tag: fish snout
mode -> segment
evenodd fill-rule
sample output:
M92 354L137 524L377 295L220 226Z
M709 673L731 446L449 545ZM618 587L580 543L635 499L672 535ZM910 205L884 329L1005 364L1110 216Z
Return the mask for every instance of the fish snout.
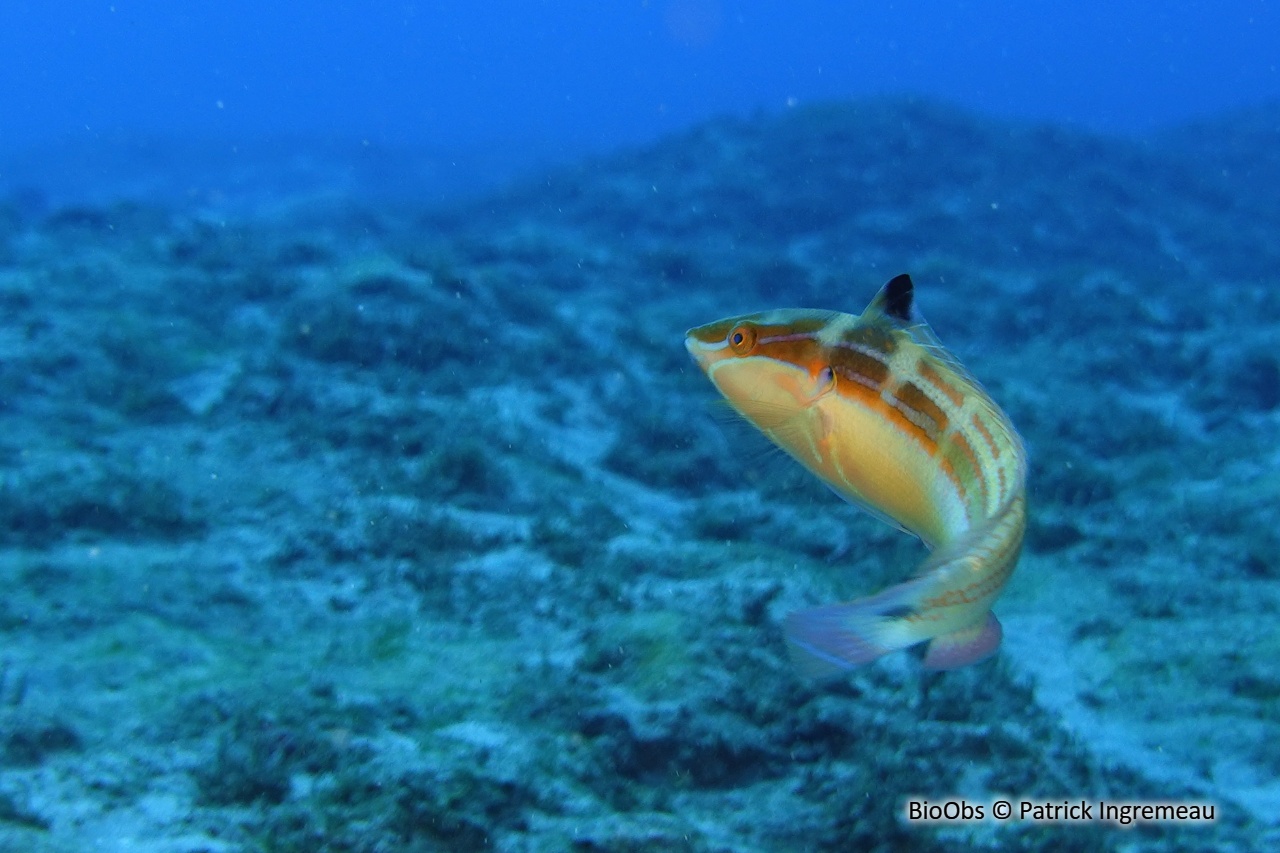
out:
M713 359L713 347L698 338L695 333L698 330L690 330L685 337L685 348L698 366L705 372Z

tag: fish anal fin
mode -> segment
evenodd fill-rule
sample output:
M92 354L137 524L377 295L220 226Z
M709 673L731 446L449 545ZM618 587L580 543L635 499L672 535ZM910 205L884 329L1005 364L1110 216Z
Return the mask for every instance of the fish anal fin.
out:
M976 625L964 628L936 637L930 642L923 663L924 668L932 670L945 670L954 669L977 663L994 654L1002 641L1002 627L994 615L989 610L985 619Z

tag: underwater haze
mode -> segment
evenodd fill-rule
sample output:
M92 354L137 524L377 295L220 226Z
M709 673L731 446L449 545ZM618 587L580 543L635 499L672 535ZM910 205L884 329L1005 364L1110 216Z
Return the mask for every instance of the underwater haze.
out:
M455 194L511 176L522 169L652 140L711 117L747 115L814 101L906 93L938 98L992 117L1058 122L1109 133L1147 133L1183 121L1280 97L1280 10L1269 0L1081 2L912 0L894 3L805 0L791 3L660 0L462 3L329 0L300 4L80 0L13 0L0 7L0 154L31 153L9 164L10 179L31 179L59 192L133 178L175 144L184 147L169 169L194 168L187 145L209 145L199 165L223 164L224 182L233 161L275 143L295 152L280 168L299 171L297 140L365 148L359 167L364 189L407 191L400 164L377 170L392 150L412 146L419 161L413 192ZM50 168L48 157L72 161Z
M370 853L456 851L1258 851L1280 848L1280 12L1274 2L729 2L722 0L297 4L8 0L0 9L0 848L28 853Z

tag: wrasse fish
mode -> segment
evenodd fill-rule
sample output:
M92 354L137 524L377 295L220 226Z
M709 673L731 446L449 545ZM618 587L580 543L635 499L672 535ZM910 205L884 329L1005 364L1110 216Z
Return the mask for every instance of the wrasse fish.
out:
M1026 457L1015 427L979 384L939 342L925 323L912 321L913 285L909 275L899 275L886 284L860 316L815 310L783 309L725 319L688 331L685 348L735 410L845 499L922 539L931 552L910 579L867 598L798 612L787 617L786 632L795 663L808 675L828 675L869 662L889 652L927 642L925 668L950 669L975 663L996 652L1003 633L990 608L1014 570L1024 537Z

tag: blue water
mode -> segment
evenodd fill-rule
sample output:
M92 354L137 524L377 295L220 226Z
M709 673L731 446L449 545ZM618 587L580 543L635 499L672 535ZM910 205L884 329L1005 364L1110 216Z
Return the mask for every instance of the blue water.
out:
M511 156L570 154L647 140L716 115L782 109L787 103L905 92L941 98L989 115L1073 123L1102 131L1143 132L1190 118L1280 97L1280 9L1265 0L1211 2L999 0L873 3L806 0L791 3L657 0L462 3L329 0L300 4L77 0L55 3L15 0L0 8L0 149L134 134L211 138L233 143L291 135L433 145L462 153L470 146L506 146Z
M542 851L1257 851L1280 847L1280 242L1280 9L1272 2L536 2L8 2L0 15L0 851L138 853ZM793 306L856 313L897 274L910 273L921 315L1009 417L1027 446L1028 521L1021 559L994 608L1004 639L990 658L950 672L924 672L919 648L900 650L821 682L797 674L784 637L790 614L870 595L903 581L927 555L921 542L840 500L724 411L684 348L685 330L722 318ZM884 383L887 403L942 447L957 404L944 390ZM1116 803L1197 807L1195 816L1122 825ZM879 382L882 346L850 372L812 375Z

